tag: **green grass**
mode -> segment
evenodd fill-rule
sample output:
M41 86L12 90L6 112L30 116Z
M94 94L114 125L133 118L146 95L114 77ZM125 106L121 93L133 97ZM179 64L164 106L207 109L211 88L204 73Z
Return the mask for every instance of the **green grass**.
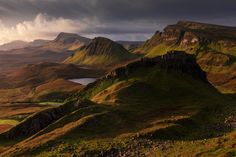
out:
M0 119L0 125L6 124L14 126L20 123L18 122L20 121L9 119Z
M122 53L115 52L112 54L90 55L86 55L86 52L82 51L79 51L75 53L76 54L72 56L65 60L65 63L70 63L87 66L104 66L118 64L125 61L131 60L137 58L137 56L133 54L129 53L122 52Z
M153 57L160 56L165 54L169 51L185 51L186 53L193 54L199 50L200 46L198 45L194 45L186 47L181 46L177 45L167 45L166 43L162 43L154 47L148 51L146 56L151 58Z
M40 102L37 104L42 105L46 105L55 106L59 106L64 104L64 102L55 102L49 101L51 102Z

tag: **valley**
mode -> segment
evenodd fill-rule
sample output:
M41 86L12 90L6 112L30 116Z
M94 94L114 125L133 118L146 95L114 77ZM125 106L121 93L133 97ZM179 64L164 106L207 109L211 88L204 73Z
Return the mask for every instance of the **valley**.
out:
M1 68L0 83L0 156L64 156L164 156L223 156L232 157L236 155L236 51L236 28L232 27L187 21L180 21L175 24L166 26L162 32L158 31L149 39L144 42L113 41L104 37L97 37L91 39L75 34L61 32L54 40L42 42L35 47L26 47L9 50L0 51L0 64Z

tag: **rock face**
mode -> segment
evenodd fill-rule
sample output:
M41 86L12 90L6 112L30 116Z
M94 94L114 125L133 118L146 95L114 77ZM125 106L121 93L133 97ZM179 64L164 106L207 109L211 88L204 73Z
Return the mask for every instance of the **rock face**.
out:
M195 22L185 21L181 21L176 24L167 26L163 31L164 32L156 32L152 38L150 39L144 44L142 46L139 50L142 51L146 51L151 49L161 43L164 43L170 46L171 45L177 44L179 46L183 46L202 45L200 44L205 45L209 44L213 42L220 45L230 48L236 46L236 27L219 26L217 25L207 24ZM144 53L146 52L141 52Z
M235 86L236 78L235 80L236 75L234 71L236 64L236 27L232 27L215 25L195 22L187 21L181 21L176 24L167 26L162 32L156 32L153 37L145 42L141 47L138 48L133 52L145 54L149 57L153 57L164 54L169 51L177 50L184 51L190 54L195 54L196 56L197 62L203 70L207 72L207 76L209 81L222 92L231 93L236 93L236 84Z
M195 59L194 56L181 51L173 51L169 52L165 55L153 58L143 58L139 61L134 62L127 65L123 67L116 69L108 74L106 77L107 78L121 77L125 77L132 73L137 69L141 67L151 67L158 66L162 72L169 72L173 71L175 72L188 74L196 78L196 79L200 79L205 82L207 82L206 76L206 72L202 71L198 64L197 64Z

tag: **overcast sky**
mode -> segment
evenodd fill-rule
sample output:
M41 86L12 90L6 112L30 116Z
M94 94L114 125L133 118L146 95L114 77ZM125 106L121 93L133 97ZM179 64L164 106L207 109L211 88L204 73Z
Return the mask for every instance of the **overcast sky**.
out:
M0 0L0 44L14 40L26 40L28 41L40 38L47 39L52 39L60 32L71 32L90 37L99 36L105 36L113 39L114 40L144 40L149 37L157 30L162 30L166 25L175 23L180 20L187 20L212 23L224 25L236 26L236 0Z

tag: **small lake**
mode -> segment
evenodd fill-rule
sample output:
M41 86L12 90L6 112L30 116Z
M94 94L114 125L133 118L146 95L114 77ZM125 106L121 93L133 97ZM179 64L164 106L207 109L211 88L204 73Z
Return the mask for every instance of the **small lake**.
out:
M69 81L80 84L85 85L87 85L91 83L96 81L98 79L94 78L81 78L77 79L70 79Z

